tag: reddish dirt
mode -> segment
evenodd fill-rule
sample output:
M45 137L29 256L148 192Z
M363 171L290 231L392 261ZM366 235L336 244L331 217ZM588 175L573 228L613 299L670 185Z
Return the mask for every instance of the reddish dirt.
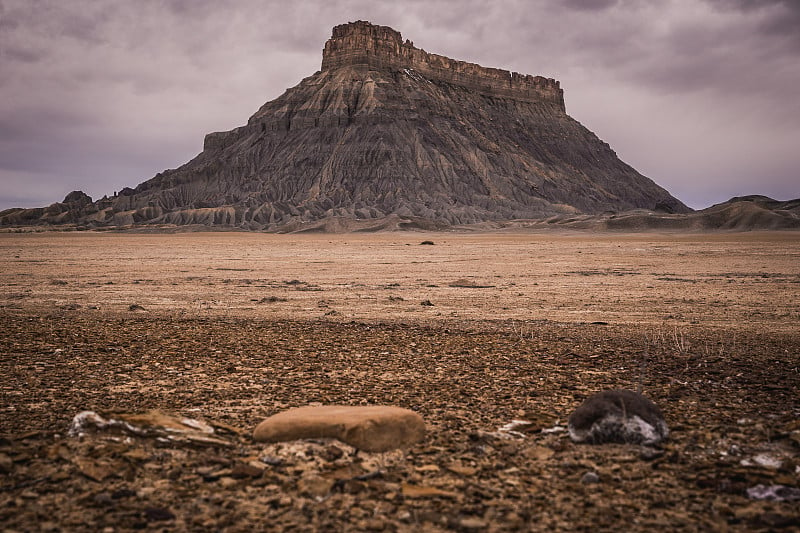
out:
M800 234L779 233L754 235L571 236L411 234L284 236L245 234L138 235L85 234L1 235L0 332L0 521L8 531L247 530L260 529L417 531L422 530L780 530L800 527L799 503L753 499L747 491L759 485L782 485L790 497L800 483L800 325ZM428 437L408 450L380 455L360 453L337 441L257 445L249 436L258 421L285 408L312 404L391 404L413 409L426 418ZM582 400L600 389L639 387L662 408L672 433L662 450L625 445L576 445L559 429ZM100 430L73 438L66 433L78 412L141 413L154 409L210 422L229 446L205 446ZM532 422L519 436L497 430L515 418Z

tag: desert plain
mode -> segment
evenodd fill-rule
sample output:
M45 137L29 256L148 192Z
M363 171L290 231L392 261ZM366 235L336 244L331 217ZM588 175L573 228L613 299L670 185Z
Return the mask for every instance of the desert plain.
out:
M216 531L287 530L303 531L732 530L792 530L800 527L800 232L679 234L420 233L325 234L44 232L0 234L0 522L4 531ZM263 418L289 408L316 404L393 405L414 410L425 418L428 435L410 449L370 455L331 439L266 445L252 442L251 431ZM672 433L663 447L574 444L564 430L569 413L593 392L617 388L640 389L661 407ZM100 430L69 435L72 418L87 409L104 415L158 412L198 420L216 429L214 443Z

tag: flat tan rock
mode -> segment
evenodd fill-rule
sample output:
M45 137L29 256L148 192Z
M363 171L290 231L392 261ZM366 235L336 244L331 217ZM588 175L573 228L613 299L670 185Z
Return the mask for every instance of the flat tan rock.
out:
M367 452L382 452L410 446L421 440L425 433L425 425L421 416L407 409L389 406L310 406L288 410L269 417L257 426L253 435L255 440L261 442L279 442L310 438L334 438Z

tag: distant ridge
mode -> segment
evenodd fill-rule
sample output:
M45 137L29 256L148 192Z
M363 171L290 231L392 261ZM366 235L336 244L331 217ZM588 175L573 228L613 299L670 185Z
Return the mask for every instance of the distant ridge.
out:
M425 52L390 28L360 21L335 27L323 50L322 69L258 110L243 127L206 135L203 152L177 169L164 171L147 181L96 201L78 191L47 208L3 211L0 215L0 225L77 225L89 228L147 226L199 226L275 231L300 231L318 228L345 231L348 226L386 229L433 228L639 210L676 214L692 212L682 202L620 160L608 145L567 114L559 81L486 67Z
M598 215L559 216L533 221L515 221L497 225L494 229L504 228L513 229L558 229L608 232L685 231L689 232L720 231L738 232L753 231L796 230L800 229L800 199L785 201L778 201L765 196L754 195L733 198L728 201L700 210L685 214L658 213L644 210L635 210L619 213L609 213Z

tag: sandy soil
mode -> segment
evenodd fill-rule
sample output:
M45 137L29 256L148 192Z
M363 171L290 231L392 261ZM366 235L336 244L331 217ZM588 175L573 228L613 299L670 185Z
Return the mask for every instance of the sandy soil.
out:
M360 235L284 235L225 233L158 235L94 233L0 234L0 485L0 521L9 531L54 530L121 531L148 527L169 530L335 529L370 530L687 529L775 529L800 527L799 503L748 498L748 488L781 484L790 499L800 480L800 233L700 235L590 235L395 233ZM248 434L261 419L282 409L311 403L394 404L419 411L431 430L424 442L405 452L372 457L335 442L310 442L274 447L253 444ZM673 434L662 450L573 444L559 427L587 395L603 389L640 386L664 411ZM73 416L85 409L106 413L161 411L210 421L230 446L209 446L98 432L79 438L65 435ZM519 436L497 429L519 417L534 422ZM382 464L383 475L363 476Z
M47 309L95 308L103 312L126 311L133 303L153 312L180 312L191 315L266 318L415 321L470 320L552 320L571 323L600 321L691 329L691 325L757 326L765 330L796 331L800 320L797 298L800 279L800 232L770 234L583 236L424 234L390 233L367 235L285 235L226 233L160 235L79 233L18 235L0 233L0 280L4 289L0 304L12 307Z

